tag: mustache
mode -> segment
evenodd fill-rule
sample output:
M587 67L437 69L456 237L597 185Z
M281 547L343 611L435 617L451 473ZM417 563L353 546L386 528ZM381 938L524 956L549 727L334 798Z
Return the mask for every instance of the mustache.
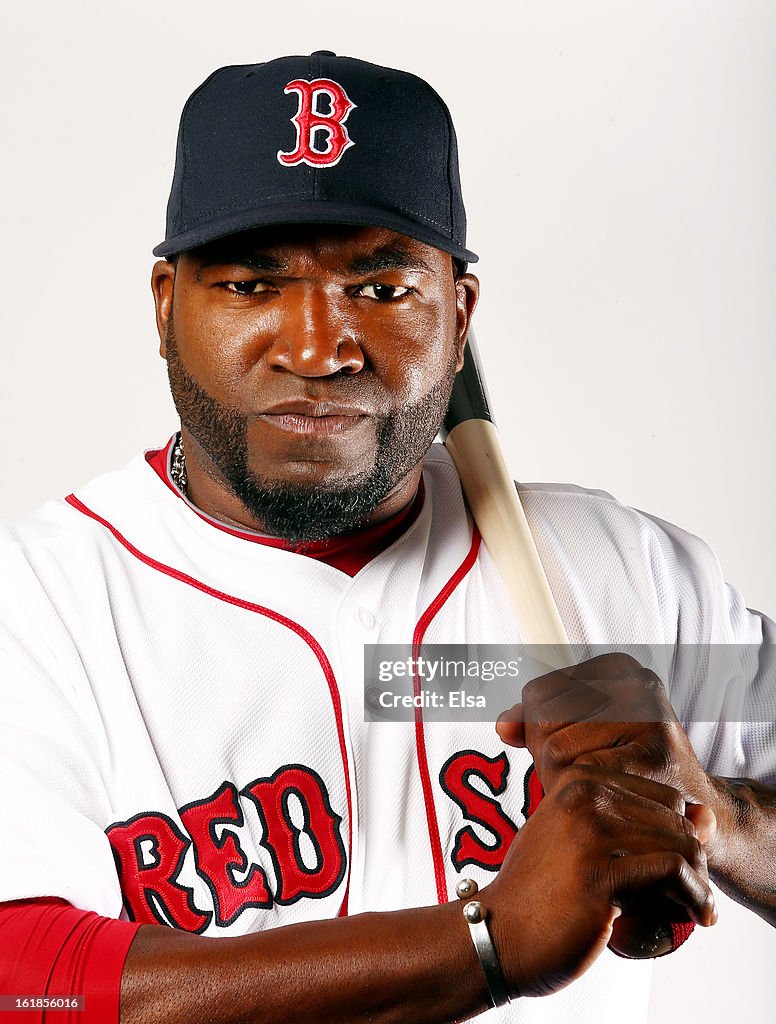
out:
M366 413L379 419L390 416L392 407L385 390L374 377L362 377L360 370L359 379L341 379L333 377L326 379L309 378L301 380L297 378L290 379L286 385L273 387L271 398L271 407L279 407L288 404L301 402L323 406L343 407L363 410ZM249 412L245 417L250 421L262 414ZM264 396L257 393L257 400Z

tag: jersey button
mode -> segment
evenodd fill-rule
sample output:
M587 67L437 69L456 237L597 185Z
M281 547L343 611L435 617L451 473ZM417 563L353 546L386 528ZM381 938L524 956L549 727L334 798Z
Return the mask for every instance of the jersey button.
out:
M375 616L367 607L361 606L356 611L357 619L364 629L370 631L374 629L376 622Z

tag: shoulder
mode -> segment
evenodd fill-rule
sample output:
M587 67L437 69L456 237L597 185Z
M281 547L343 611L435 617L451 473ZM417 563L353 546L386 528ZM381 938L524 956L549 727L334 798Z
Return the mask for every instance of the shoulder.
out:
M655 558L717 564L716 557L708 544L694 534L656 516L624 504L608 492L567 483L542 483L516 483L521 501L532 527L558 539L562 534L566 544L576 541L588 545L595 543L590 555L605 549L620 549L639 553L651 560Z
M50 500L28 515L0 523L0 648L11 654L19 650L39 661L50 647L60 649L69 642L66 620L94 594L105 590L105 562L113 556L106 549L108 533L96 519L84 514L71 494L66 498ZM141 453L120 469L99 476L77 490L78 500L91 507L121 509L136 517L155 502L163 501L165 487L150 467Z
M625 505L607 492L564 483L528 483L516 485L532 531L549 545L560 547L567 553L574 552L587 563L599 561L599 572L613 559L618 564L637 565L663 583L682 588L710 587L723 575L718 558L710 546L698 536L653 514Z
M560 546L570 552L577 544L588 553L588 557L607 551L621 550L653 557L659 553L660 557L718 564L710 547L695 535L655 516L624 504L607 491L564 482L515 482L519 497L536 540ZM439 489L448 488L460 490L460 482L452 459L442 444L434 444L428 453L425 465L430 471L432 483Z
M607 491L566 483L516 483L530 530L557 604L572 639L603 642L643 639L664 642L707 639L712 635L714 609L727 594L719 562L711 548L697 536L655 516L623 504ZM452 459L440 444L429 457L441 484L451 488L450 474L458 481Z
M94 522L79 512L78 503L108 503L137 507L159 500L165 489L148 464L144 452L133 457L125 466L97 476L68 496L49 500L28 514L14 519L0 521L0 562L18 557L24 553L30 556L60 547L65 548L94 532Z

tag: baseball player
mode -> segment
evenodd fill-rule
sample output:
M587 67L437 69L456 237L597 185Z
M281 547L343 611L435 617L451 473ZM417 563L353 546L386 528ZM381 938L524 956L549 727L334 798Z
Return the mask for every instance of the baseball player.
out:
M601 494L563 485L521 487L522 500L561 615L573 644L686 645L661 680L627 654L610 653L533 681L495 730L492 721L433 721L414 704L410 721L375 721L364 715L365 645L404 645L417 654L437 644L520 644L520 629L462 496L458 475L444 447L434 444L461 360L479 289L466 239L453 126L443 101L413 75L324 52L217 70L188 100L182 116L167 226L152 280L161 348L181 426L169 440L0 532L0 781L0 974L5 1010L29 1022L55 1010L83 1022L453 1021L490 1013L492 1020L578 1024L645 1019L649 964L614 956L621 909L670 903L675 919L709 926L716 916L708 878L775 923L776 752L772 684L765 654L775 638L774 623L745 606L702 541ZM724 684L712 685L701 653L711 645L735 645ZM645 700L649 711L642 721L598 712Z

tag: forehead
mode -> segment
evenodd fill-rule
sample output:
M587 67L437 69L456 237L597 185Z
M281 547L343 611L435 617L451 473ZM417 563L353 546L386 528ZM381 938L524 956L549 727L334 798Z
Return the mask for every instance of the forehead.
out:
M450 255L408 236L384 228L310 224L274 226L235 234L184 254L186 259L201 267L220 265L243 265L260 269L281 271L301 265L315 266L337 272L370 272L395 269L412 269L431 274L447 275L451 272L452 262Z

